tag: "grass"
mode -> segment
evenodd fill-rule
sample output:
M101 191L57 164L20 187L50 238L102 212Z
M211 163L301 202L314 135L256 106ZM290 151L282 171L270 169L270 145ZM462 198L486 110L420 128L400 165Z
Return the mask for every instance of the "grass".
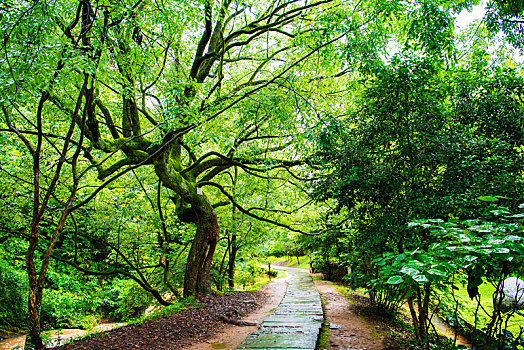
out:
M351 294L355 294L359 295L363 297L367 297L366 293L364 288L350 289L350 288L343 285L337 284L336 287L337 292L343 296L347 299Z
M459 303L459 316L467 322L471 324L475 324L475 319L474 315L477 307L477 303L475 299L471 300L468 295L466 286L459 285L455 286L459 289L455 291L455 296ZM488 323L493 310L492 296L496 289L494 286L487 282L485 282L479 286L479 292L481 299L481 304L486 312L484 312L480 307L478 314L478 320L479 328L484 327ZM518 334L520 327L524 325L524 317L516 314L509 318L507 329L514 334Z
M266 274L264 274L260 276L255 278L255 280L254 284L246 286L243 290L248 291L257 291L261 289L274 278L281 278L285 276L285 273L282 271L278 271L277 276L275 277L270 277Z
M298 260L300 262L297 262L297 260L296 256L291 257L291 259L287 256L280 257L270 256L264 259L264 263L270 262L272 264L276 264L288 267L293 267L300 268L309 269L310 265L309 266L310 257L306 255L307 256L300 256Z

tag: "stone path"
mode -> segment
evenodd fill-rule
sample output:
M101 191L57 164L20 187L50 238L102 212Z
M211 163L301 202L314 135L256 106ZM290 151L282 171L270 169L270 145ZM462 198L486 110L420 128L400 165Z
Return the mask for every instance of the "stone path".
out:
M291 275L285 296L280 304L270 316L266 318L259 329L247 337L246 340L236 349L304 350L314 350L316 346L317 340L324 317L322 307L320 295L313 283L312 279L307 272L299 269L286 268L287 273Z

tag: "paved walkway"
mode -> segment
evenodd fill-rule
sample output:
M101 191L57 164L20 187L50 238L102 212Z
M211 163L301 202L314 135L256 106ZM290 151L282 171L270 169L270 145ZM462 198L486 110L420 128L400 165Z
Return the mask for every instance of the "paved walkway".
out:
M238 349L303 350L314 350L322 323L324 319L320 295L313 283L312 279L307 272L299 269L289 268L285 268L286 272L291 275L285 296L280 304L270 316L266 318L259 329L250 335L246 339L238 348Z

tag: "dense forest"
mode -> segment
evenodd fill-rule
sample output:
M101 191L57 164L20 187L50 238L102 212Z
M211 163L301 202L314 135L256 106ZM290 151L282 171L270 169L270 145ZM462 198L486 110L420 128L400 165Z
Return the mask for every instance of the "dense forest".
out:
M520 54L524 48L524 3L519 0L490 0L479 5L478 0L248 0L0 0L0 331L28 333L26 348L44 349L41 331L54 328L89 328L103 320L125 321L141 315L147 307L180 307L199 294L250 288L264 272L260 266L276 257L307 258L315 269L327 275L340 268L349 271L342 281L351 288L363 290L376 312L392 318L407 304L414 349L445 348L435 344L430 317L434 311L471 338L478 349L524 349L523 302L504 303L498 292L507 277L524 277L524 71ZM456 27L455 17L475 7L482 6L484 15L465 28Z

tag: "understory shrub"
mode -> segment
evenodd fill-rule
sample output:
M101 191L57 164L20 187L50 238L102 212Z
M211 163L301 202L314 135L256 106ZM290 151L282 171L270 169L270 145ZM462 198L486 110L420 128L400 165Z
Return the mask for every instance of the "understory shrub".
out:
M27 286L28 284L25 272L9 265L0 259L0 328L22 328L26 326L27 308Z
M137 283L131 280L116 279L112 281L111 286L103 295L104 301L101 307L103 313L115 321L124 321L133 318L137 318L141 316L145 310L150 304L152 300L151 294L142 289Z
M244 289L248 286L255 284L256 278L260 276L265 273L265 269L257 265L257 261L250 261L248 262L239 262L237 265L237 270L235 274L235 279L237 284L242 286Z
M51 289L45 291L42 302L42 322L49 328L80 328L85 329L90 328L96 324L100 317L97 315L97 311L102 304L102 300L84 292L74 292L61 289Z

